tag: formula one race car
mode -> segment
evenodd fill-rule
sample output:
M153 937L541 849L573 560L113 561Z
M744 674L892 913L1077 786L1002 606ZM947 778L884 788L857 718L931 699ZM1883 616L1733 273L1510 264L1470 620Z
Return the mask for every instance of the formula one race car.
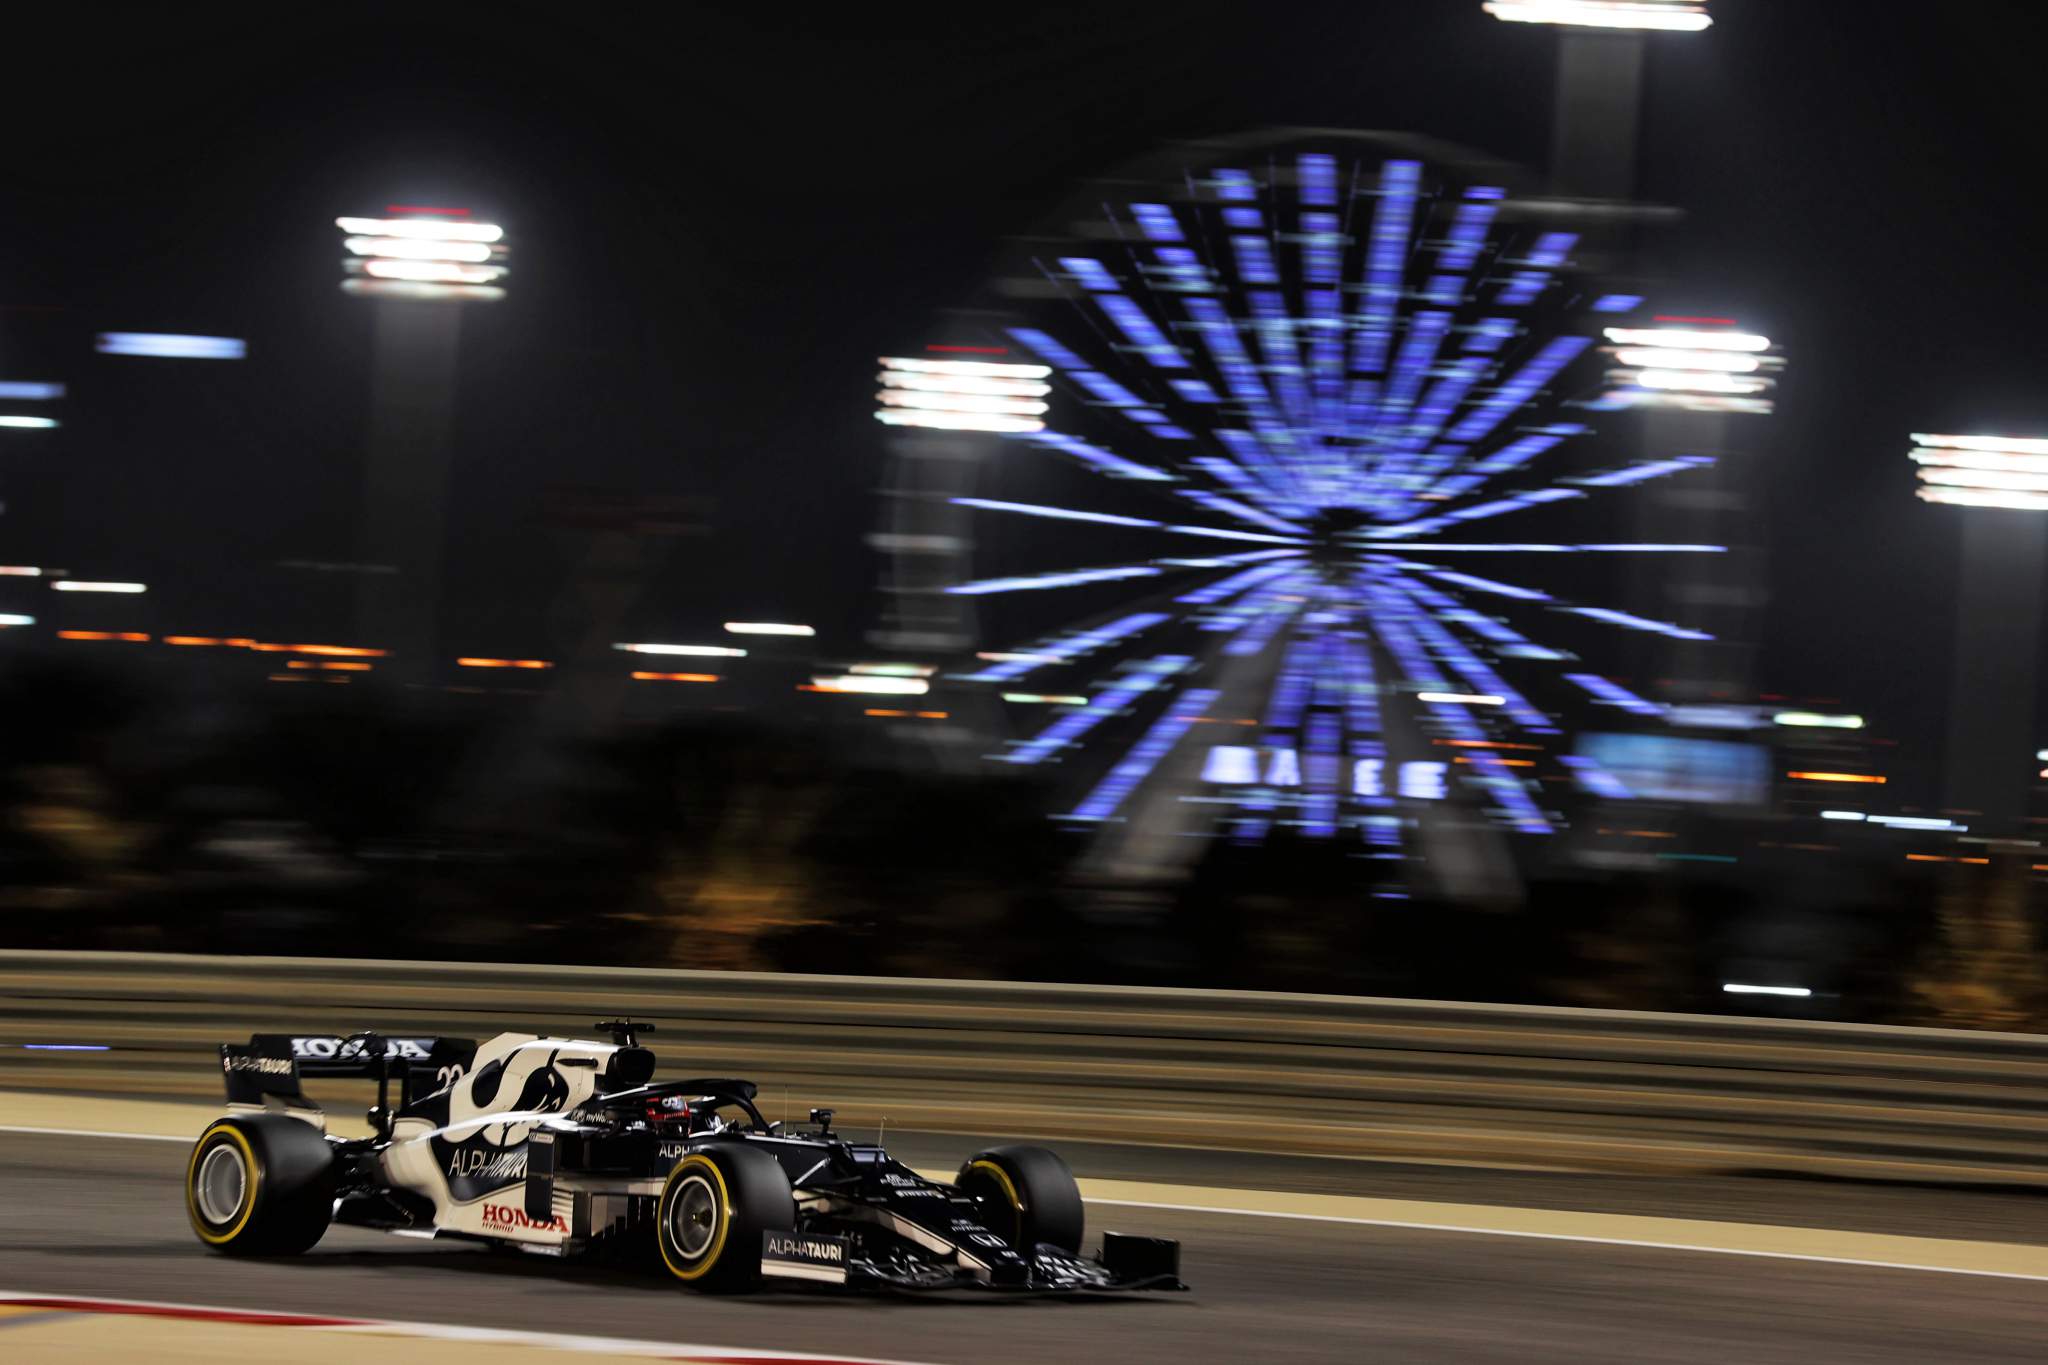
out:
M636 1041L651 1026L620 1020L600 1024L611 1044L506 1032L481 1045L462 1039L263 1035L219 1048L229 1112L202 1132L188 1163L185 1200L195 1232L210 1248L236 1254L294 1254L312 1248L332 1222L416 1236L468 1238L547 1255L626 1253L693 1287L746 1289L770 1279L914 1290L962 1288L1051 1292L1181 1289L1176 1241L1105 1233L1096 1259L1082 1256L1084 1205L1069 1169L1052 1151L1032 1146L993 1147L968 1158L951 1184L927 1179L891 1158L881 1146L854 1142L831 1130L831 1110L812 1110L804 1132L762 1118L752 1082L722 1078L650 1083L656 1058ZM343 1075L377 1080L371 1138L341 1139L326 1134L324 1113L302 1093L301 1075Z

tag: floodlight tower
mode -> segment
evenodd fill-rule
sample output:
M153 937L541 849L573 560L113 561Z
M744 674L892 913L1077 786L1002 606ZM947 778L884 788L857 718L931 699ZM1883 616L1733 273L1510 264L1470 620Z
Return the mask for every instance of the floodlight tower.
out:
M966 578L972 545L970 518L958 498L972 491L979 464L989 456L996 437L1042 432L1051 367L997 359L1007 348L932 345L923 356L881 357L874 418L890 429L891 458L911 486L896 489L887 528L870 536L870 545L887 556L890 567L886 628L871 634L873 643L898 654L935 654L961 649L974 639L974 619L967 599L944 590ZM967 729L922 726L915 733L931 741L942 762L954 755L943 741ZM987 706L987 700L969 697L957 704L975 709ZM961 716L971 723L988 718Z
M439 652L438 618L452 411L462 303L500 301L507 249L501 225L473 220L468 210L393 205L383 217L340 217L335 222L344 235L344 292L377 301L371 409L362 524L357 627L362 641L391 649L390 672L408 682L425 682L433 673Z
M1947 811L1968 811L1973 830L1998 836L2018 832L2024 819L2036 709L2035 685L2044 567L2048 561L2048 496L2048 439L1915 433L1910 457L1917 465L1921 500L1964 507L1955 653L1942 797Z
M1487 0L1485 8L1499 19L1559 27L1559 59L1554 118L1551 188L1560 197L1621 201L1634 193L1644 53L1651 33L1698 33L1713 24L1704 0ZM1644 438L1652 453L1721 456L1727 451L1729 414L1769 414L1770 373L1783 364L1766 339L1739 332L1732 319L1665 315L1608 330L1610 340L1627 333L1628 344L1609 348L1618 365L1603 406L1645 409ZM1740 550L1689 562L1685 573L1640 581L1638 595L1661 594L1670 600L1645 607L1670 610L1688 622L1718 621L1717 638L1742 630L1745 614L1761 603L1761 575L1751 555ZM1645 504L1644 537L1722 542L1724 529L1741 506L1742 471L1719 458L1706 475L1682 488L1662 487ZM1671 700L1690 702L1740 694L1748 688L1747 652L1730 644L1688 641L1651 670L1671 678ZM1651 274L1641 249L1625 239L1630 217L1621 215L1613 249L1639 273Z
M1656 317L1645 322L1606 328L1604 352L1611 362L1602 406L1643 409L1652 454L1705 458L1712 462L1688 488L1661 488L1643 503L1645 538L1728 544L1724 553L1687 560L1684 571L1645 579L1638 586L1639 595L1658 594L1644 609L1685 623L1705 638L1667 639L1655 672L1668 683L1664 690L1671 703L1696 704L1739 699L1749 688L1749 615L1763 601L1763 575L1755 553L1722 534L1742 507L1742 470L1729 467L1729 421L1771 414L1784 355L1769 338L1743 330L1733 319Z
M1561 27L1552 160L1553 191L1561 194L1611 200L1624 200L1632 194L1645 34L1658 31L1697 32L1711 25L1704 0L1485 0L1483 8L1501 20Z

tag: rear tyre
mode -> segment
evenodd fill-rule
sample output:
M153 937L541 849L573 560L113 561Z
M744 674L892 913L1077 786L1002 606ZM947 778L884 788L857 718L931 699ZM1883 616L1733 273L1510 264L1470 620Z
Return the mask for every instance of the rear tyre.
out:
M760 1282L763 1234L794 1231L797 1211L790 1183L780 1164L768 1152L734 1143L711 1144L686 1154L670 1172L657 1205L656 1239L664 1266L674 1278L694 1288L731 1291L753 1288Z
M1049 1149L1024 1144L990 1148L969 1158L962 1166L954 1184L976 1199L987 1227L1010 1238L1014 1247L1027 1257L1040 1244L1049 1244L1069 1254L1079 1254L1085 1227L1085 1208L1075 1180L1064 1160Z
M280 1113L217 1120L200 1135L188 1163L185 1194L188 1216L201 1241L216 1251L241 1255L290 1255L304 1252L320 1241L331 1219L337 1172L332 1150L324 1136L306 1122Z

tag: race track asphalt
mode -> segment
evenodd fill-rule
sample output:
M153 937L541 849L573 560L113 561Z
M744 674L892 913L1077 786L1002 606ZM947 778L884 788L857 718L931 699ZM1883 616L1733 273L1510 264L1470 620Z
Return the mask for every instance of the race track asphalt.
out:
M1091 1209L1091 1227L1182 1238L1191 1295L1121 1301L907 1300L786 1292L729 1300L686 1293L660 1281L538 1258L334 1230L310 1256L284 1262L235 1262L204 1252L185 1224L180 1187L185 1151L178 1143L0 1132L0 1290L157 1300L941 1362L1355 1361L1360 1362L1799 1362L1966 1363L2048 1360L2048 1282L1588 1243L1135 1208ZM1676 1180L1320 1162L1251 1163L1210 1154L1101 1149L1069 1152L1080 1174L1345 1192L1520 1207L1615 1211L2014 1242L2048 1242L2048 1201L2041 1196L1731 1179ZM916 1164L945 1167L958 1141L907 1134L891 1143Z

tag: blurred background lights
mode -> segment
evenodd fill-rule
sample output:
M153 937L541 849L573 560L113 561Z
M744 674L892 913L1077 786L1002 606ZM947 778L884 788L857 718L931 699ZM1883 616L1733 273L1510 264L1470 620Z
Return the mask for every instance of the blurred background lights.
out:
M110 581L91 581L64 579L53 582L51 586L57 591L70 592L125 594L139 594L147 591L146 585L138 582Z
M405 215L387 218L341 217L335 223L344 233L344 291L367 296L460 301L493 301L505 297L499 282L508 274L503 228L497 224L472 221L468 210L395 206L388 212Z
M116 332L99 334L95 349L102 354L159 358L209 359L244 359L248 347L245 340L223 337L171 334Z
M767 622L725 622L722 627L726 632L735 634L810 637L815 636L815 629L809 625Z
M1595 406L1607 408L1657 406L1696 411L1726 411L1765 414L1773 409L1769 399L1761 397L1776 385L1770 375L1784 364L1767 337L1738 331L1730 319L1672 319L1669 326L1605 328L1606 352L1616 366L1608 371L1609 391Z
M814 677L811 685L814 690L828 692L909 695L922 695L929 691L929 684L925 679L849 673L845 675Z
M883 662L879 663L858 663L850 665L847 670L849 674L874 677L894 677L917 678L929 677L937 671L936 666L908 663Z
M746 649L725 646L648 643L619 643L612 647L617 650L637 654L715 657L746 657Z
M32 616L16 614L0 614L0 627L16 627L27 626L35 624L35 618Z
M895 357L882 357L876 419L888 425L971 431L1023 434L1043 431L1051 369L1042 365Z
M66 393L65 385L58 383L19 381L0 381L0 399L15 401L50 401L62 399Z
M1485 0L1483 8L1499 19L1516 22L1623 29L1694 32L1706 29L1713 22L1702 0Z
M1863 716L1850 714L1829 714L1801 711L1785 711L1774 714L1773 721L1776 725L1790 727L1862 729L1865 723Z
M2048 440L1978 435L1937 435L1914 433L1910 457L1918 466L1918 496L1928 502L2021 510L2048 510Z
M59 424L56 420L42 417L22 415L0 415L0 428L7 428L29 430L44 430L56 428Z

